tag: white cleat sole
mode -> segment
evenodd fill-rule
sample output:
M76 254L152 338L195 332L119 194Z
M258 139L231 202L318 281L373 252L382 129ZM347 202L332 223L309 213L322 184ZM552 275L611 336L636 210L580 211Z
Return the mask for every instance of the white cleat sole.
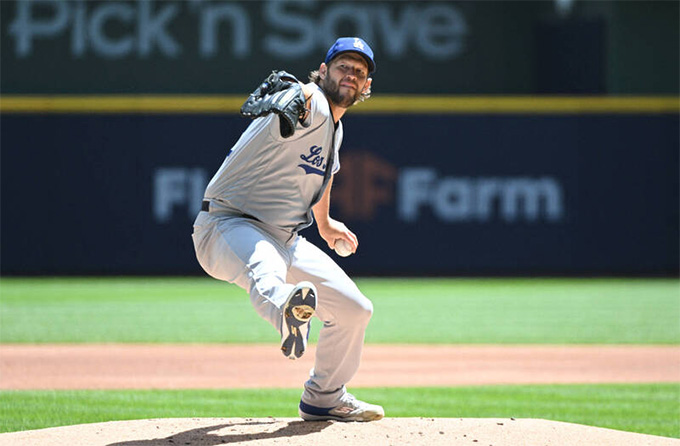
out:
M308 340L311 319L315 312L316 306L316 290L313 284L309 282L300 282L295 287L283 307L283 317L282 326L281 349L283 354L290 359L296 359L302 356L305 352Z

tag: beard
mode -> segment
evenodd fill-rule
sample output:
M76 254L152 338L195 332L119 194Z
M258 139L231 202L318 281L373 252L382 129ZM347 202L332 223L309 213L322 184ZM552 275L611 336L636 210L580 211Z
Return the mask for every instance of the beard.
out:
M319 84L330 100L337 106L344 108L348 108L354 104L361 96L361 91L356 89L356 93L353 96L349 91L345 93L341 93L340 90L339 82L335 82L328 77L321 80Z

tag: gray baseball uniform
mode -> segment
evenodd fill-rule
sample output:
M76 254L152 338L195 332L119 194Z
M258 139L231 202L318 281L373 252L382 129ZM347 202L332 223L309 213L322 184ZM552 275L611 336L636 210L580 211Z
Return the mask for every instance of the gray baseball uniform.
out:
M325 187L324 174L327 167L334 173L339 170L338 151L342 141L342 123L335 125L327 99L319 86L312 84L314 88L310 101L310 113L304 123L299 123L293 136L285 139L280 136L277 116L273 114L254 120L234 146L207 188L204 199L209 202L209 212L201 211L194 224L193 238L199 263L209 275L238 285L250 293L251 302L259 315L269 322L280 332L282 328L282 306L296 283L307 280L315 285L318 293L316 315L323 323L316 350L315 364L305 385L302 401L313 406L332 407L338 404L346 393L345 385L355 374L359 365L365 329L372 314L372 305L347 275L328 255L299 235L298 231L312 224L312 207L321 196Z

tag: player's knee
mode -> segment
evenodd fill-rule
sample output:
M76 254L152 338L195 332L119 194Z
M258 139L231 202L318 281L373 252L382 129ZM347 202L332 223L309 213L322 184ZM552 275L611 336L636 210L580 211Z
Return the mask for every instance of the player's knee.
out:
M364 298L363 308L362 315L366 322L367 323L371 318L373 314L373 305L371 301L367 298Z
M352 304L346 314L347 319L351 320L355 324L362 323L367 325L373 315L373 305L370 300L361 294L356 296L351 300Z

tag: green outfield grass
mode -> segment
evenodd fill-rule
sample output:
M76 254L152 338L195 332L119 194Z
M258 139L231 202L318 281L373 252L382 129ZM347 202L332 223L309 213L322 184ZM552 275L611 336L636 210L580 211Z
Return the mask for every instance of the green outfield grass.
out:
M367 333L368 343L398 343L587 344L680 344L680 281L673 279L536 279L530 280L486 279L359 279L359 287L374 302L375 312ZM0 343L96 342L231 343L277 343L277 333L255 313L245 292L237 287L206 277L193 278L5 278L0 280ZM312 332L312 343L316 338L320 324L315 319Z
M393 388L354 389L357 396L383 405L389 417L538 418L563 421L668 437L680 437L680 384L651 385L572 385L506 386L407 389ZM93 391L42 391L0 392L0 431L5 432L66 425L118 420L181 417L297 417L296 409L300 394L299 390L270 389L266 390L215 390Z

